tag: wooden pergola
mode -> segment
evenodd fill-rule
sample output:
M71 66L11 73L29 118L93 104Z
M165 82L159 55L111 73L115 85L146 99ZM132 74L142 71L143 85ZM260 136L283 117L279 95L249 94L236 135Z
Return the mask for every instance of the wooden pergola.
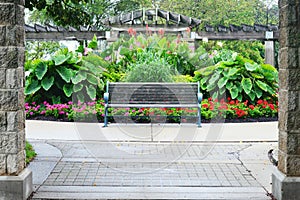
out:
M215 26L205 25L204 28L200 29L201 20L168 11L160 10L162 9L143 9L130 12L116 16L110 17L102 21L102 23L107 30L99 30L95 27L81 27L78 29L71 27L65 28L48 24L42 25L37 24L31 25L25 25L26 39L29 40L78 40L76 41L90 40L95 34L98 40L105 40L109 43L117 40L121 34L127 34L128 28L133 28L137 33L156 32L162 30L166 33L176 34L181 34L183 39L193 45L197 40L259 40L265 42L266 52L266 63L274 65L274 42L279 40L279 33L278 26L272 25L264 25L256 24L252 25L242 24L239 26L233 24L228 26L221 25Z

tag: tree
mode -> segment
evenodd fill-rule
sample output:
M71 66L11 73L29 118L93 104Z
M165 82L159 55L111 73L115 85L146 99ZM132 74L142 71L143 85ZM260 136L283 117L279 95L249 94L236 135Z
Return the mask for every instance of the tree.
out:
M28 9L32 11L29 20L33 22L45 23L49 23L62 26L71 26L75 27L84 26L95 26L99 28L103 27L100 21L110 16L118 15L122 12L135 10L141 7L141 5L147 6L147 1L145 0L140 1L136 0L121 0L117 1L105 0L26 0L25 5Z
M230 0L226 1L222 0L148 0L117 0L113 1L109 0L26 0L26 7L34 11L30 19L35 22L39 22L43 23L48 22L62 26L69 26L79 27L80 25L102 27L101 20L110 16L118 15L122 13L131 11L142 8L152 8L156 7L188 16L201 19L202 21L202 25L208 24L213 25L227 25L232 24L239 25L243 23L251 25L255 23L264 24L278 24L278 9L277 0Z
M156 1L156 4L162 9L173 11L188 16L198 18L202 20L202 24L219 25L219 24L226 25L233 24L238 25L243 24L253 24L259 22L263 22L263 18L266 17L263 12L270 3L266 4L264 1L260 0L231 0L227 1L221 0L189 0L183 1L166 0L162 1ZM269 16L276 16L276 6L278 8L277 4L272 3L270 4L274 6L269 11ZM275 23L276 17L272 19L272 23ZM275 0L270 0L273 2Z
M69 26L79 27L80 25L85 26L96 24L93 22L104 15L102 14L108 9L111 4L109 0L49 0L26 0L25 6L34 12L31 18L32 21L45 22L49 22L53 23L57 25L64 26L71 25Z

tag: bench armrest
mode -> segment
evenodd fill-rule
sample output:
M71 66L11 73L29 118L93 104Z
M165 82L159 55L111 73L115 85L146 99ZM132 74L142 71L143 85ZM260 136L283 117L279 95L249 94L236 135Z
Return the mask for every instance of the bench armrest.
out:
M109 98L109 93L105 92L104 94L104 98L105 104L108 104Z
M198 99L198 103L201 104L203 98L203 94L202 93L198 93L197 95Z

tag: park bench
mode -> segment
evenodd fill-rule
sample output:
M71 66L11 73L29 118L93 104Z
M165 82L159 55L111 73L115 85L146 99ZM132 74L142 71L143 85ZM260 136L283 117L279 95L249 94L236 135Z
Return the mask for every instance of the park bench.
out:
M202 93L200 93L199 83L143 83L139 82L133 83L126 83L122 82L114 83L107 82L106 89L104 96L105 106L104 123L104 127L107 127L108 123L108 108L175 108L197 108L198 113L197 114L197 123L198 127L201 127L201 109Z

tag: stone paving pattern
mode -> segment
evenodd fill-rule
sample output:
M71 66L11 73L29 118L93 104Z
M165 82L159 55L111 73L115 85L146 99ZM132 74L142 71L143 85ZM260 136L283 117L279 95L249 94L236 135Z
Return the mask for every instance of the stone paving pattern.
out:
M208 152L208 148L212 148L212 144L156 143L122 143L116 142L104 143L106 142L98 143L48 142L61 150L63 158L56 166L44 184L44 185L101 186L158 186L160 187L169 186L241 186L245 187L252 186L258 186L257 182L240 162L237 161L239 151L250 146L249 144L227 145L228 144L220 145ZM91 148L98 148L97 152L103 152L103 155L99 154L97 156L90 153Z
M39 183L35 184L36 188L33 199L157 199L209 199L213 198L220 199L270 199L267 195L267 190L256 179L240 159L240 153L252 147L252 143L216 143L218 144L195 142L190 143L184 142L110 142L104 141L92 142L45 140L47 141L30 141L39 150L39 145L46 144L52 147L37 157L32 164L37 164L38 168L32 171L42 171L41 167L43 162L54 165L43 181L39 180ZM58 153L51 149L59 149Z

